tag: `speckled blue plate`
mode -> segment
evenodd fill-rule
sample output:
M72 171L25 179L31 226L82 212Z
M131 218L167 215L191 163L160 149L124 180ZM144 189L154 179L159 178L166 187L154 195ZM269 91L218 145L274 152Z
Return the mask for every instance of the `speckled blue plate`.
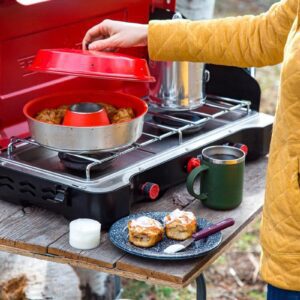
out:
M204 239L202 239L193 243L186 249L173 254L168 254L163 252L164 249L173 244L180 242L175 240L169 239L165 236L161 242L150 248L143 248L135 246L129 242L127 225L129 220L135 219L141 216L146 216L158 220L163 224L163 219L170 212L146 212L144 213L130 215L119 220L112 225L109 232L109 236L112 243L117 247L128 253L142 257L163 260L178 260L194 258L205 255L215 249L221 244L222 238L222 233L220 232L214 234ZM202 218L197 218L197 222L198 226L197 231L212 225L213 224Z

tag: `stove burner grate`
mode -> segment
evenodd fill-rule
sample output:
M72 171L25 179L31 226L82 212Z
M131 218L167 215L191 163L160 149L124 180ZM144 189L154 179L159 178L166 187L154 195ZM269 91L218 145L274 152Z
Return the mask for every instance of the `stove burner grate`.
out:
M178 129L184 126L185 125L191 124L191 127L184 130L182 134L193 134L199 132L204 126L207 122L202 122L199 124L194 124L192 123L198 122L203 119L205 118L205 117L195 114L191 112L162 112L164 113L157 114L152 116L153 119L157 124L162 125L173 127L173 128ZM160 130L164 131L164 129L160 127Z
M241 119L251 114L250 106L252 102L210 95L209 100L203 106L208 109L204 112L198 111L172 112L148 111L148 119L144 121L145 126L140 139L135 143L120 151L105 153L97 153L89 156L85 155L67 153L71 159L62 159L62 164L66 168L80 171L85 173L86 180L91 180L91 172L98 170L104 170L109 167L113 160L138 149L142 151L144 147L154 144L173 136L178 138L178 145L183 144L183 135L195 133L203 128L206 123L235 111L239 113L237 117ZM31 139L11 138L10 142L7 148L7 155L9 158L14 156L14 151L18 148L18 144L30 144L41 148L41 145ZM78 159L73 165L75 157L81 159L78 165ZM59 156L63 158L66 154L65 152ZM158 134L157 130L162 131L162 134ZM171 125L162 125L167 123ZM240 114L242 111L242 117ZM57 151L53 149L51 151Z
M99 160L101 160L109 157L110 154L104 153L85 155L88 158L78 157L76 156L68 153L62 152L58 152L58 156L62 164L68 169L76 171L85 172L86 172L87 167L88 165L93 163L94 162L88 159L89 158L93 158ZM110 167L114 159L112 157L112 159L104 161L103 163L94 165L91 169L92 172L96 172L103 171Z

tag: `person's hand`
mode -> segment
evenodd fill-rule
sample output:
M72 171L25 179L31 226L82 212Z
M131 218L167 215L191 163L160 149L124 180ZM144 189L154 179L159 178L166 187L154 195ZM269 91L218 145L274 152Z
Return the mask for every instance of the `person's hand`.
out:
M82 45L83 50L99 50L97 51L106 50L114 50L118 48L125 48L141 46L146 46L147 44L148 25L133 23L109 20L108 19L95 26L88 30L83 40Z

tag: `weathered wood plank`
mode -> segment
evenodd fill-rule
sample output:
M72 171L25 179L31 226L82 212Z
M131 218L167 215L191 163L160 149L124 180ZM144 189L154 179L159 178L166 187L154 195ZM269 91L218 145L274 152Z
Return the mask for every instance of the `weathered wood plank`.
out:
M68 234L63 235L62 237L53 243L48 246L48 253L51 254L72 259L79 260L84 262L93 263L103 267L109 268L113 268L118 260L126 254L114 246L108 239L108 235L106 232L102 232L101 237L101 242L100 246L94 249L85 251L78 250L70 246L68 240ZM134 212L149 211L171 211L177 207L172 200L172 195L178 193L183 189L180 187L178 187L173 190L167 193L160 201L152 202L147 202L139 203L134 206Z
M22 210L22 207L18 205L13 204L3 201L0 200L0 222L8 218L12 215L18 211Z
M56 241L55 241L49 245L48 246L47 253L54 255L66 257L72 259L78 259L82 250L77 249L73 248L69 245L69 232L66 233ZM102 239L101 242L102 244Z
M167 281L171 281L179 284L183 284L192 277L194 273L199 273L203 270L220 255L223 248L232 242L233 239L260 213L263 203L264 190L263 190L267 158L259 162L248 164L245 179L245 193L243 202L239 207L233 210L223 212L215 211L204 207L197 199L189 206L185 209L192 211L196 214L213 222L217 222L224 218L231 217L235 219L236 223L233 227L226 229L223 233L223 242L217 251L210 255L205 257L191 260L174 262L164 262L140 258L135 257L131 255L126 255L117 262L117 268L123 270L145 275Z
M88 251L79 251L70 247L68 241L68 221L62 217L37 208L21 210L15 206L7 203L3 203L5 207L10 207L5 214L1 214L2 221L0 225L0 249L21 254L82 267L92 269L130 278L161 284L167 284L174 287L183 287L198 275L204 269L213 262L241 231L260 211L262 206L264 190L264 182L267 159L262 159L257 162L249 164L246 169L245 184L245 199L239 208L226 212L218 212L204 208L199 200L194 200L186 209L194 211L196 214L215 222L230 216L236 218L236 226L224 230L224 242L217 252L199 259L179 262L165 262L143 259L128 255L114 247L107 238L107 234L103 233L101 247ZM159 201L136 204L133 208L132 213L144 211L169 211L179 207L174 201L178 203L177 195L191 199L182 185L168 191ZM14 209L20 210L15 213Z
M146 281L150 283L157 284L167 285L171 287L178 288L182 288L182 285L153 278L149 278L146 276L141 275L116 269L117 268L107 268L100 266L96 264L92 264L79 260L71 259L63 257L50 255L48 254L34 253L26 250L13 247L6 246L0 244L0 251L3 251L15 254L34 258L63 264L68 264L72 266L87 269L103 272L114 275L117 275L121 277L138 280L142 281Z
M226 246L249 222L251 222L260 210L259 206L254 214L250 212L246 220L244 214L242 223L240 218L240 211L225 212L222 218L233 217L236 221L235 226L223 231L223 241L222 246L217 249L212 255L201 258L184 261L172 262L168 261L164 262L140 258L135 257L131 255L127 255L121 258L117 263L117 268L119 269L147 275L149 277L155 277L167 281L171 281L176 283L183 284L195 271L204 269L207 265L208 257L210 262L217 258L221 253L222 248ZM207 218L213 222L217 222L221 219L219 215L215 215L202 206L198 201L195 201L192 206L188 207L188 210L196 213L202 211L201 216ZM252 206L254 202L247 202ZM257 201L258 204L262 202Z
M59 238L68 231L68 222L64 217L36 207L29 208L29 207L17 212L4 220L0 224L0 242L1 244L27 250L37 253L47 253L47 246Z
M112 245L108 239L108 235L106 232L102 232L101 237L101 241L100 246L94 249L90 250L86 250L84 251L73 248L69 245L69 237L68 233L66 234L56 241L48 246L48 253L51 254L76 260L81 260L84 262L93 263L103 267L109 268L113 268L116 262L120 257L124 255L122 251Z

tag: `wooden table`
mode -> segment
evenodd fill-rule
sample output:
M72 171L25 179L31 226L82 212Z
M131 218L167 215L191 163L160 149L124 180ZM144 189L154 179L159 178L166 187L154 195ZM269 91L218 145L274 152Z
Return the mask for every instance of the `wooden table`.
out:
M192 198L187 192L183 184L167 191L161 199L155 202L140 203L132 206L132 213L144 211L169 211L179 208L192 211L197 215L214 222L229 217L233 217L237 224L223 231L223 241L220 247L214 252L206 256L190 260L173 262L144 259L127 254L113 246L108 238L108 234L103 232L100 247L93 250L85 251L76 250L69 246L68 239L68 222L65 218L39 208L23 208L0 200L0 250L47 260L68 264L79 267L96 270L120 276L152 283L166 285L177 288L181 288L186 286L196 279L197 283L197 299L206 299L204 278L202 274L204 270L218 258L232 243L252 220L260 214L263 204L267 158L263 158L255 162L248 163L246 167L244 197L242 204L236 209L224 212L216 211L203 207L199 200Z

